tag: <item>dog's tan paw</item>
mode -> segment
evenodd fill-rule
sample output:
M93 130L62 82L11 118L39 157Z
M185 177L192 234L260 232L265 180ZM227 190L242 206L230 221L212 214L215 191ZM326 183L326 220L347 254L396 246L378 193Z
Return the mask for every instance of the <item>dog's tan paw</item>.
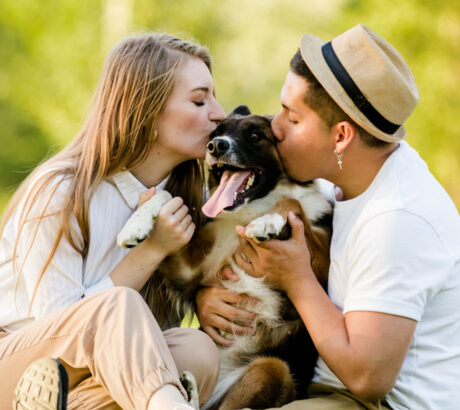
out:
M284 219L277 213L265 215L254 220L247 226L245 232L245 236L256 241L257 242L261 242L278 236L281 232L285 223Z

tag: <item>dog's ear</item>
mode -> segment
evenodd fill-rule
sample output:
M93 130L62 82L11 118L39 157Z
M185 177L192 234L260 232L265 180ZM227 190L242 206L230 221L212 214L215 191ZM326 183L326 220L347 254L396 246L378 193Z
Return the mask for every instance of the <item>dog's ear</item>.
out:
M272 115L264 114L263 117L267 119L269 122L270 123L271 123L274 117L274 115Z
M237 107L229 114L229 117L231 117L239 115L244 116L251 115L251 113L249 109L246 105L241 105Z

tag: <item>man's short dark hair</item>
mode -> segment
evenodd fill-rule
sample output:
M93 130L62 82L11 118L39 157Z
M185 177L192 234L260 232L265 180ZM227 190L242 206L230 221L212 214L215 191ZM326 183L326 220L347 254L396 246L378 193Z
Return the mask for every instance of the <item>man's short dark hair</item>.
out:
M299 49L290 61L290 67L292 72L302 77L307 81L309 92L304 95L304 102L312 109L313 109L326 124L331 127L341 121L346 121L351 123L356 129L360 138L367 146L374 147L381 147L389 144L388 142L378 139L365 130L347 115L336 103L325 90L306 64L302 57Z

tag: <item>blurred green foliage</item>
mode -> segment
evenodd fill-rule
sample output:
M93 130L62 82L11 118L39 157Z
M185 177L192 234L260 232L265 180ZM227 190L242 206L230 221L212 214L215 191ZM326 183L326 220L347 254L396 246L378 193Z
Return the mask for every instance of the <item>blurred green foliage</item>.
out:
M62 147L78 132L88 111L105 55L114 44L128 34L150 31L164 31L186 38L191 36L209 47L214 57L214 75L218 98L227 113L242 102L258 113L276 113L279 109L279 92L288 69L289 59L296 50L301 33L312 32L327 41L358 23L365 24L388 40L400 51L411 67L420 89L421 99L418 107L407 123L408 140L417 150L460 208L460 185L456 182L460 171L460 79L460 3L448 0L312 0L308 1L290 0L131 0L17 0L0 2L0 211L15 187L37 163Z

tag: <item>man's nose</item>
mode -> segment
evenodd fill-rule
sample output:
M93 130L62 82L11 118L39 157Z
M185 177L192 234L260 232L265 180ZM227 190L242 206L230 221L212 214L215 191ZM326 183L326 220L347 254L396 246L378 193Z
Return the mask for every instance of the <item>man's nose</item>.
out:
M278 141L282 141L284 138L280 125L280 114L278 113L273 119L271 123L271 127L274 135L275 137Z
M229 142L226 139L222 138L214 138L208 143L207 148L208 152L216 157L222 155L226 152L227 152L230 146Z

